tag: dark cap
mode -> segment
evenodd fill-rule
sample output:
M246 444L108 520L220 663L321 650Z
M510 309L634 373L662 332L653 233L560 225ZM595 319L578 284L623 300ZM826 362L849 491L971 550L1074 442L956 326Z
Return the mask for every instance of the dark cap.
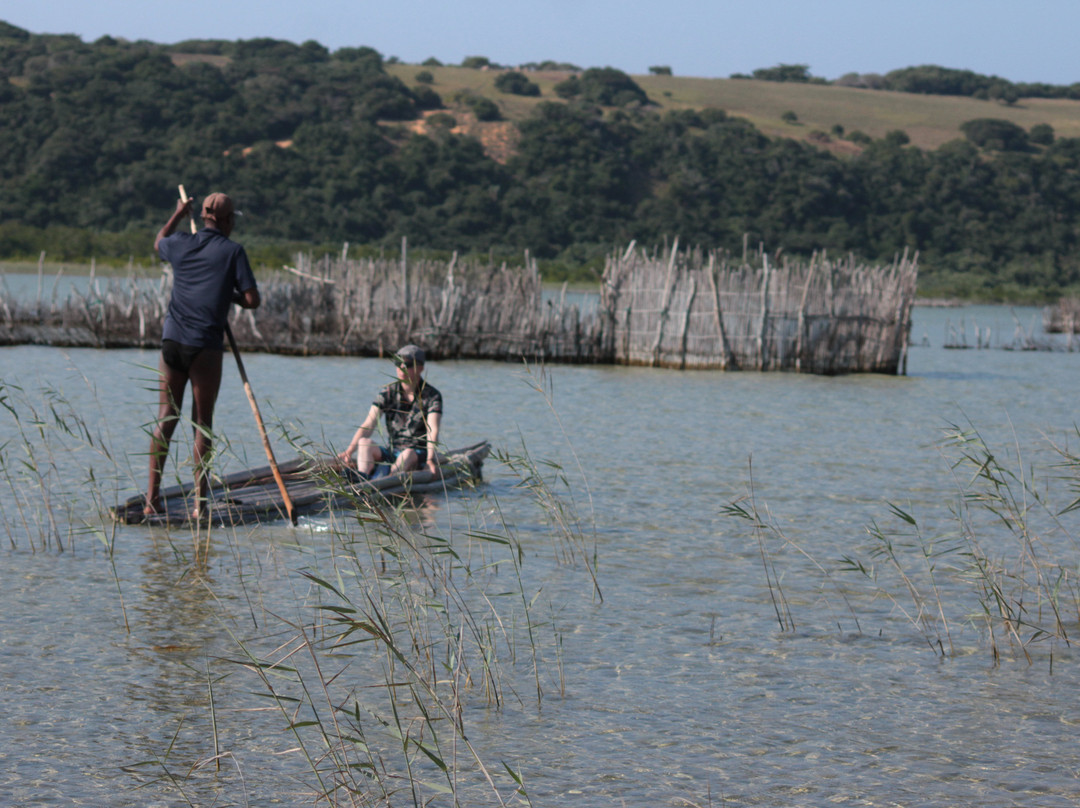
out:
M212 218L218 221L223 220L234 214L234 206L230 197L223 193L218 192L211 194L205 198L202 208L202 214L203 218Z
M408 344L399 349L394 357L395 364L402 366L424 365L425 361L425 354L422 348L412 344Z

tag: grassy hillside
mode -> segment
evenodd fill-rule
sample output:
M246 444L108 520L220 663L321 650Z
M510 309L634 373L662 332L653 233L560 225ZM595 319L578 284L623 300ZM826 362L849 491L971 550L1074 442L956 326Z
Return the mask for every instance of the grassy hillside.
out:
M926 95L811 84L648 75L633 77L660 110L714 107L748 120L767 135L812 141L838 152L851 151L854 145L834 139L824 145L810 136L814 131L829 133L837 123L849 133L858 129L876 139L895 129L905 130L914 145L931 150L962 135L958 127L966 121L978 118L997 118L1009 120L1027 129L1044 122L1052 126L1057 136L1080 137L1080 101L1051 99L1024 99L1013 105L962 97ZM497 101L506 119L516 120L527 115L539 102L559 100L552 88L569 74L556 72L529 73L529 78L541 87L541 98L528 98L500 93L493 85L499 71L397 64L386 66L386 71L414 87L416 74L423 69L431 72L436 82L432 86L449 106L455 93L463 90L480 94ZM780 118L787 110L795 113L799 121L793 125Z

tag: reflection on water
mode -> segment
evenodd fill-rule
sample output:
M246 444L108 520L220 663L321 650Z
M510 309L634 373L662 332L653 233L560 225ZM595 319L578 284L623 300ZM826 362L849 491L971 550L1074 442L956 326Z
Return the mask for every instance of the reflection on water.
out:
M997 667L975 613L971 582L951 573L957 557L941 555L937 574L956 652L942 658L904 612L912 603L876 595L861 576L835 573L844 554L870 558L869 524L903 528L886 503L916 515L926 533L956 531L957 483L939 439L946 426L975 427L1018 477L1060 462L1048 441L1076 448L1074 402L1080 400L1080 356L1066 352L949 351L941 348L950 311L919 309L914 334L931 345L911 347L908 378L694 373L619 367L559 367L546 370L555 409L533 388L539 371L491 362L432 363L428 373L446 397L445 438L455 446L488 438L499 449L557 463L566 477L588 546L595 546L601 602L580 562L567 558L556 527L508 471L489 460L482 491L426 500L405 511L407 521L464 554L484 555L467 537L469 529L508 524L524 546L523 580L560 642L541 668L542 707L530 701L531 669L523 653L514 684L524 696L493 710L476 696L464 708L470 738L489 762L506 760L523 773L534 805L1070 805L1080 797L1075 739L1080 660L1062 641L1031 644L1032 664L1003 642ZM51 468L75 500L57 517L77 523L63 549L27 536L48 523L0 498L6 544L0 602L6 730L0 734L0 804L307 804L305 768L288 750L294 743L249 672L235 663L241 643L268 652L293 635L287 623L309 621L320 594L298 569L329 574L340 560L343 535L363 535L359 522L341 515L213 533L207 567L195 566L192 534L103 525L92 512L85 458L113 502L142 486L146 424L154 411L145 381L150 352L0 349L6 402L19 399L10 386L54 388L95 426L116 462L113 472L70 436L35 461ZM341 446L351 435L387 371L378 360L252 356L245 361L266 420L317 443ZM243 391L234 376L224 383L216 426L228 440L221 470L261 464L261 447ZM1031 510L1041 538L1032 558L1076 564L1076 517ZM35 427L1 411L0 434L5 467L16 481ZM749 490L779 532L758 536L720 510ZM971 524L996 558L1016 554L1010 533L986 520ZM766 575L764 548L795 628L781 631ZM1010 310L977 308L978 327L1012 334ZM341 681L366 682L372 662L361 656L344 668ZM1046 496L1070 495L1063 480L1043 485Z

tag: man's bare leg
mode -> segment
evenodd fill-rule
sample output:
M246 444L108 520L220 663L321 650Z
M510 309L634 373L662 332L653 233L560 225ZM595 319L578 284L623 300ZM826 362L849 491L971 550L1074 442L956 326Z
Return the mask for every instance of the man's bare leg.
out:
M188 378L187 374L166 364L163 358L159 358L159 406L158 415L152 435L149 456L149 476L144 515L151 515L161 512L160 488L164 465L172 436L178 421Z
M204 349L194 359L188 373L192 388L192 419L194 426L194 441L193 460L195 471L195 489L197 500L192 514L196 519L204 516L208 509L209 480L207 467L211 456L213 415L222 375L223 351Z

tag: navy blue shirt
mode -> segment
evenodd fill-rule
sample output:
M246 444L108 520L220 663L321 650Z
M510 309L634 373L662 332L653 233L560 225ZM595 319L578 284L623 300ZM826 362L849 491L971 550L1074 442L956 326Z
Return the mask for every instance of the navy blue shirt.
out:
M159 256L171 264L174 272L172 293L163 327L162 339L170 339L185 345L222 350L226 320L235 290L241 292L257 287L255 279L243 247L227 238L218 229L207 227L195 234L175 233L161 240L158 250Z

